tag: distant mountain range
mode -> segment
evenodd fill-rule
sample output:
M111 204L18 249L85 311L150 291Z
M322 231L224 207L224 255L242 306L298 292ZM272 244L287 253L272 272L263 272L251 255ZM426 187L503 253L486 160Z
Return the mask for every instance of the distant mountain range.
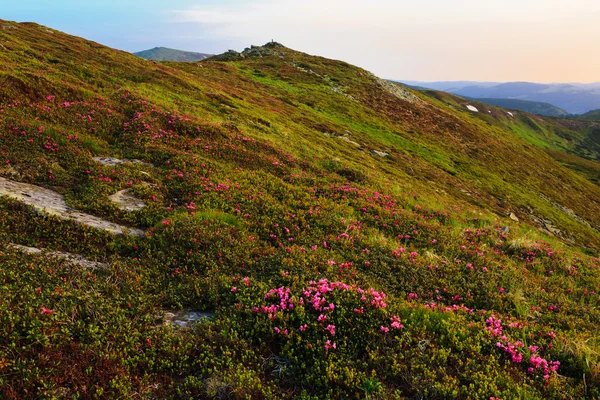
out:
M201 61L211 56L210 54L199 53L179 50L163 47L155 47L155 48L134 53L133 54L139 57L150 60L159 61L193 62Z
M403 83L413 86L421 87L444 91L464 97L477 99L483 102L487 99L511 99L547 103L560 108L571 114L583 114L589 111L600 109L600 82L587 84L571 83L564 83L542 84L526 82L517 82L501 83L493 82L453 81L435 82L401 81ZM518 106L509 107L519 109L520 104L514 103Z
M532 101L506 98L476 98L477 101L491 105L508 109L518 110L538 115L554 117L565 117L570 116L568 112L561 108L553 105L549 103Z

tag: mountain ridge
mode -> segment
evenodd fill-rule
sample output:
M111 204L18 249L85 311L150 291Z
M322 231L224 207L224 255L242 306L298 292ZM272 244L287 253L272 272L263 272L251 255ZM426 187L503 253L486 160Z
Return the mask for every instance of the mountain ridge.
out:
M156 61L165 61L188 62L195 62L203 60L212 56L212 55L203 53L193 52L163 47L156 47L154 48L133 53L132 54L145 59Z
M513 99L548 103L565 110L571 114L582 114L591 110L600 108L600 84L596 83L583 84L577 83L543 83L521 82L487 83L464 81L456 82L412 82L416 85L450 92L462 96L473 98L490 98Z

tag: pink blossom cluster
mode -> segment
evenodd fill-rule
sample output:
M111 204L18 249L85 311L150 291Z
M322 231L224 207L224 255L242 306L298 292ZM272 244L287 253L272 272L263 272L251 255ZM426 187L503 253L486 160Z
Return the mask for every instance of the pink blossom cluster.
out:
M487 324L486 330L491 333L492 336L500 336L503 334L503 330L501 320L493 315L486 320L486 326Z
M309 310L318 313L316 319L325 333L334 337L337 333L336 325L328 322L332 314L337 307L334 303L327 300L328 294L335 291L349 291L360 295L360 301L370 305L370 309L382 309L387 307L385 300L387 296L384 292L377 291L373 288L366 290L360 288L355 285L350 285L340 282L330 282L325 279L309 282L308 287L302 290L302 295L298 298L293 298L290 288L281 287L274 289L270 289L264 297L266 300L271 299L273 304L252 308L254 312L266 314L271 321L276 320L278 312L295 309L296 305L307 305ZM401 329L405 327L397 316L392 316L390 320L390 327L380 326L381 332L387 332L391 329ZM273 327L276 334L287 335L291 333L291 328ZM332 350L337 348L337 344L328 339L325 343L325 350ZM368 305L354 309L355 314L363 314ZM308 329L308 325L304 324L297 329L302 332Z
M495 346L510 355L512 363L520 363L524 361L524 355L525 343L518 341L511 342L503 332L501 320L493 315L486 320L486 330L490 332L493 337L499 336L499 340ZM542 370L544 374L544 379L549 380L551 371L557 371L560 365L560 361L549 361L542 357L538 354L539 346L530 345L526 348L531 354L529 360L530 366L527 371L531 373L538 369ZM508 326L521 328L523 325L512 323ZM553 331L547 335L551 338L557 337Z

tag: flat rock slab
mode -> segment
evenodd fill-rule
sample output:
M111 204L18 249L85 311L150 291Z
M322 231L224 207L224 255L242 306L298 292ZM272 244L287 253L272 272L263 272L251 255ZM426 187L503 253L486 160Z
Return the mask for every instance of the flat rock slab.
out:
M144 231L134 228L130 228L110 222L89 214L79 212L67 206L64 197L54 191L34 185L13 181L0 176L0 196L4 195L20 201L46 213L55 215L63 219L69 219L94 228L104 230L114 234L125 234L126 232L132 235L144 236Z
M214 314L202 312L194 311L176 311L166 312L164 315L164 325L177 327L180 328L184 328L189 327L192 323L199 322L213 318Z
M140 160L135 159L125 160L120 159L111 157L93 157L94 160L99 163L105 166L113 166L125 164L141 164L149 166L151 166L151 164L146 163Z
M371 150L371 152L372 154L383 158L389 156L389 154L385 152L375 150Z
M90 260L80 255L58 251L44 250L38 248L25 246L16 244L9 244L9 247L30 254L44 254L50 257L59 259L63 258L70 262L81 266L85 268L91 268L93 269L98 268L107 269L109 268L109 264L93 261Z
M118 192L108 197L110 200L117 205L119 209L126 211L137 211L142 209L145 207L145 203L140 199L136 197L131 193L129 189L125 189Z

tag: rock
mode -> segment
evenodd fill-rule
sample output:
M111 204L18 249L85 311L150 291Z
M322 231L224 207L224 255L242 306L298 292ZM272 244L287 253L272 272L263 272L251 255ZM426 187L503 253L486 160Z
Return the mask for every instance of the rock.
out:
M147 166L152 166L151 164L143 162L143 161L135 159L125 160L120 159L111 157L93 157L94 161L95 161L105 166L114 166L124 164L143 164Z
M418 97L413 94L406 88L400 84L395 83L382 79L378 77L373 74L369 73L372 79L384 90L396 97L402 100L407 101L411 103L417 103L421 101Z
M519 222L519 218L512 212L509 214L509 218L517 222Z
M70 262L81 266L86 268L96 269L94 268L109 269L109 264L93 261L90 260L80 255L58 251L44 250L38 248L25 246L11 243L8 247L30 254L44 254L50 257L59 259L63 258Z
M67 220L73 220L79 223L90 227L107 231L113 234L123 234L127 233L144 237L144 231L134 228L128 228L124 226L107 221L95 216L77 211L67 206L64 197L54 191L34 185L14 181L0 177L0 196L4 195L15 199L29 205L42 212L58 216L59 218Z
M195 311L184 310L182 311L166 311L163 317L164 319L164 325L177 327L180 328L188 328L191 324L205 320L213 318L215 314Z
M388 153L376 150L371 150L371 152L372 154L383 158L389 156L389 154Z
M108 197L110 200L117 205L119 209L126 211L137 211L142 209L145 207L145 203L143 201L131 194L130 189L126 189L118 192Z
M467 106L465 107L471 111L475 112L479 112L477 108L471 105L466 105Z
M362 147L361 146L360 144L356 142L351 140L346 136L339 136L338 138L344 141L357 147L358 148Z

